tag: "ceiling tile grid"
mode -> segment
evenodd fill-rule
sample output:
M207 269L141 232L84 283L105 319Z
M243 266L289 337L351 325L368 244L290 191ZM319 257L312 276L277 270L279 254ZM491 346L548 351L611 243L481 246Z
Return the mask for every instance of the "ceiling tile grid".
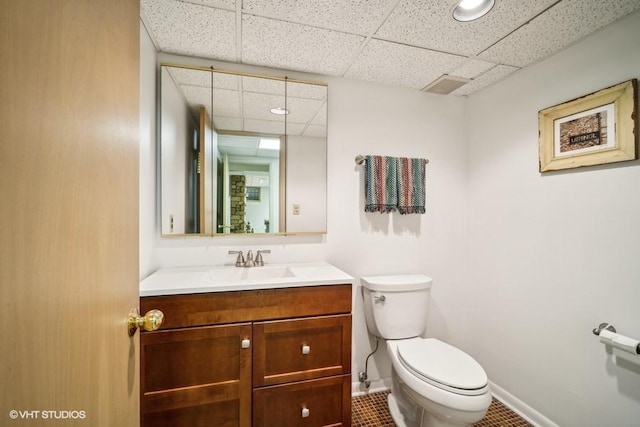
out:
M541 15L534 19L527 25L521 27L512 34L485 51L478 57L506 64L522 67L538 61L544 58L612 22L640 8L640 0L564 0L554 6L546 13Z
M180 0L186 3L198 4L206 6L225 9L234 11L236 8L236 0Z
M452 16L455 0L403 0L397 6L386 21L376 33L374 37L430 49L462 55L471 56L479 53L524 23L530 17L538 13L557 0L497 0L491 12L478 20L469 22L459 22L454 20Z
M476 78L487 71L494 67L495 67L496 63L473 59L468 59L461 65L451 72L449 74L454 76L472 79Z
M314 0L242 0L242 8L245 13L318 27L359 35L368 35L375 31L387 14L387 10L395 4L398 0L326 0L322 1Z
M501 79L518 70L518 68L504 65L498 65L465 85L452 92L454 95L463 96L467 96Z
M244 15L242 22L242 62L250 64L336 76L341 74L364 41L364 37L303 25L248 15Z
M490 13L476 21L461 23L451 18L455 0L141 0L141 16L157 46L162 52L331 76L338 76L421 89L445 74L473 80L452 93L459 95L468 95L500 80L518 69L540 61L604 26L640 9L640 0L497 0Z
M464 61L464 57L378 40L371 40L363 51L345 74L346 77L375 82L421 89L432 81L448 71L454 69Z
M190 56L213 58L226 61L232 61L236 60L235 12L172 0L142 0L141 6L157 43L162 51Z

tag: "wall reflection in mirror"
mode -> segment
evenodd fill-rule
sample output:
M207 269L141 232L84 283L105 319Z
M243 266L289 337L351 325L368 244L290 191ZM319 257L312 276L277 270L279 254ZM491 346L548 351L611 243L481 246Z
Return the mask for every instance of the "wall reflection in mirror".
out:
M162 64L160 83L160 149L161 231L163 235L195 235L210 236L230 234L301 233L322 233L326 231L326 182L327 86L321 83L303 82L283 78L261 77L226 71Z

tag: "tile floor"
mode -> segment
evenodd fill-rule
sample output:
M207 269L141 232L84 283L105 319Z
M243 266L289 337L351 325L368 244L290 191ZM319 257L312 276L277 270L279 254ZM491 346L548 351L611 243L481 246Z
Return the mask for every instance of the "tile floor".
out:
M389 413L387 406L387 396L389 392L385 391L353 398L352 403L352 427L396 427ZM531 425L500 402L494 398L486 416L479 422L474 425L474 427L529 427Z

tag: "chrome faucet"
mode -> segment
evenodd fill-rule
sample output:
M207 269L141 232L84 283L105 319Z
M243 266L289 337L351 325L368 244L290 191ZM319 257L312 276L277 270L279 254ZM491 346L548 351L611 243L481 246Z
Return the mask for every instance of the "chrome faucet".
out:
M257 254L254 264L256 266L264 266L264 262L261 254L264 253L271 253L271 251L269 250L259 250L258 249Z
M255 263L253 258L253 254L251 250L250 249L247 253L246 260L244 263L244 267L251 267L255 266Z
M230 250L229 249L228 254L238 254L235 264L236 267L241 267L245 266L245 260L242 251L238 251Z
M264 262L262 257L262 253L271 253L271 250L258 250L255 260L253 254L252 250L248 250L245 258L242 251L229 250L228 253L231 254L238 254L235 264L236 267L245 267L264 266Z

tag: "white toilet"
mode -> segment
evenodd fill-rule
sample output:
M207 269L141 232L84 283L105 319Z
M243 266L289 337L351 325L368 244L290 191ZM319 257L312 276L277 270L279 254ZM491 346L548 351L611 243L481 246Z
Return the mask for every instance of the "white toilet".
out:
M388 353L392 362L392 391L389 397L389 408L395 423L400 427L425 427L470 426L483 418L491 402L491 396L486 373L477 361L459 349L437 339L420 337L425 332L432 279L424 275L409 275L374 276L362 278L366 322L370 333L386 340Z

